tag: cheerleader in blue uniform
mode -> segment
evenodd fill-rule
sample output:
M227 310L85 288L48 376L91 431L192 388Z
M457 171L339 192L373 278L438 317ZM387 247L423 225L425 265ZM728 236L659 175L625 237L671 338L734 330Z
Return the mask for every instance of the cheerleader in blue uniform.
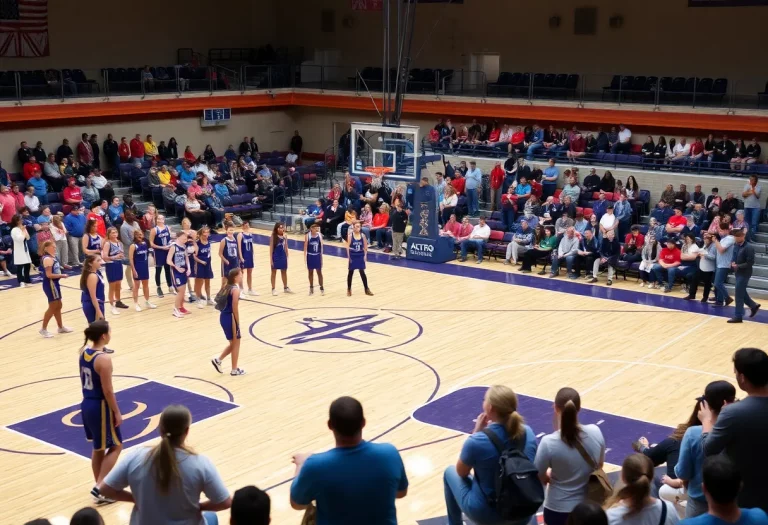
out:
M178 233L174 243L172 243L168 253L168 262L171 267L173 275L173 283L178 292L175 302L175 307L173 311L173 316L181 318L190 313L183 305L185 297L184 291L191 271L186 245L188 236L186 232L182 231Z
M85 233L82 238L82 251L85 256L92 255L101 255L103 240L99 234L98 235L97 223L95 219L88 219L85 229Z
M237 366L238 362L240 343L239 300L242 281L242 271L239 267L229 271L226 283L218 293L215 300L216 309L220 311L220 323L228 343L226 347L219 357L213 357L211 363L218 372L222 374L222 361L231 354L231 376L245 375L245 371Z
M276 275L278 269L281 273L281 277L284 288L284 293L289 294L293 294L287 283L288 253L287 239L285 236L285 226L282 222L279 222L274 225L270 240L271 280L272 292L273 297L279 295L275 289Z
M366 295L372 296L374 295L369 288L367 278L365 271L366 265L368 246L366 237L362 234L360 221L354 224L353 230L349 235L346 243L348 259L349 263L348 267L347 286L348 284L347 297L352 295L351 289L353 277L355 270L359 271L364 287Z
M105 271L109 289L108 294L108 298L111 305L111 311L113 315L119 315L119 308L129 308L121 301L120 294L120 287L123 277L123 267L122 262L124 258L124 249L118 237L118 232L116 228L110 227L107 231L107 239L102 248L102 259L105 263Z
M225 221L224 225L226 234L225 238L221 241L219 251L219 256L221 260L222 287L227 285L227 277L230 271L239 267L239 262L240 258L238 244L237 240L234 235L234 224L230 221Z
M48 240L43 243L40 249L41 255L40 273L43 275L42 288L48 300L48 308L44 314L42 328L39 332L44 338L51 338L55 336L47 330L48 325L51 318L55 317L58 327L58 333L69 333L73 330L63 325L61 312L62 308L61 293L59 280L68 276L61 272L61 266L56 257L56 246L53 240Z
M240 258L240 266L245 271L247 286L247 295L257 296L258 294L252 290L252 274L254 267L253 236L250 232L250 226L248 221L244 221L242 227L242 232L237 235Z
M113 366L110 356L103 354L112 353L105 348L111 337L109 324L103 318L90 324L85 330L85 342L80 351L79 366L82 392L81 417L86 439L93 444L91 461L95 484L91 492L97 503L102 504L115 502L101 495L98 487L115 465L123 447L121 431L122 416L116 400L112 379L113 375Z
M133 236L133 242L129 248L128 260L134 283L133 290L133 298L136 312L143 311L138 301L139 287L142 287L145 300L145 307L155 310L156 306L149 301L149 245L144 238L144 232L139 229L134 231Z
M153 251L156 266L155 271L155 281L157 288L157 294L160 299L164 297L160 282L161 271L164 271L169 293L176 294L171 275L170 267L167 261L167 257L171 242L171 233L169 229L165 224L165 217L162 215L157 215L156 220L157 225L150 230L149 237L149 244Z
M214 276L211 262L211 244L209 240L210 234L210 227L204 226L197 232L198 240L196 243L196 251L193 256L193 275L195 279L195 294L198 298L197 307L201 309L205 307L206 303L206 298L209 305L216 304L211 296L210 283ZM205 296L202 295L203 289L203 284L205 287Z
M323 242L319 223L314 223L310 225L309 231L305 237L304 252L310 286L309 293L310 296L314 294L314 272L316 272L320 289L320 294L324 295L322 267L322 258Z

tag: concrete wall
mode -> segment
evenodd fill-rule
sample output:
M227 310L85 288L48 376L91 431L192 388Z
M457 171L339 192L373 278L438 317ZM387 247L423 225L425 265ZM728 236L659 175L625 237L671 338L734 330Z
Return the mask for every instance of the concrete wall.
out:
M46 152L55 152L64 137L68 138L73 149L84 132L98 134L100 145L108 133L112 133L117 142L122 135L130 139L138 132L143 136L151 133L156 143L174 136L178 141L180 155L186 145L190 145L195 155L200 155L207 144L211 144L217 155L222 155L230 143L236 148L245 136L254 136L261 151L286 150L294 129L293 120L284 110L272 110L260 112L245 113L234 111L231 122L227 126L218 128L200 128L200 117L191 117L157 120L130 121L30 129L0 130L0 159L4 167L10 172L21 171L16 156L20 141L26 140L32 149L40 139Z
M202 0L165 0L160 2L149 0L135 0L131 2L106 2L99 0L78 0L74 2L49 0L49 27L50 57L0 59L0 70L16 70L58 68L98 69L104 67L138 67L145 64L156 65L176 64L176 48L192 48L198 52L206 53L210 47L257 47L273 41L275 35L274 2L255 2L248 0L220 0L213 2ZM270 22L251 27L249 22L267 18Z
M764 29L767 7L688 8L686 0L648 0L644 2L618 2L614 0L593 0L585 4L552 0L525 2L506 0L464 0L464 4L421 4L417 6L412 68L468 68L470 54L486 52L500 53L500 71L527 71L561 73L579 73L594 76L591 83L598 87L611 78L607 73L667 76L725 77L743 82L742 89L753 94L766 83L763 72L768 64L768 33ZM381 65L382 30L381 13L352 11L350 0L295 0L277 5L278 25L291 25L294 30L278 34L276 38L305 47L310 57L313 49L339 49L340 63L361 66ZM598 20L596 36L574 35L574 7L597 6ZM322 9L335 10L336 30L332 33L322 33L319 22ZM620 14L625 21L620 29L609 28L609 18ZM551 30L548 23L551 16L560 16L561 26Z

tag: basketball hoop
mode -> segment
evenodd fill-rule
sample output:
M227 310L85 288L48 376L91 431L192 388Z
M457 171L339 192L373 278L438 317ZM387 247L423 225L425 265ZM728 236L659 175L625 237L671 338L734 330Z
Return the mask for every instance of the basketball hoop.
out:
M385 174L395 172L395 167L379 166L369 166L364 168L364 171L376 176L381 177Z

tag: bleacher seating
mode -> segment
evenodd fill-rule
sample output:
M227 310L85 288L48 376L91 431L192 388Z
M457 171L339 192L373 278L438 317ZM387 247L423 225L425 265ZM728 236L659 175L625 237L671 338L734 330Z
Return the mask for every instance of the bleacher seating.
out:
M601 100L618 100L649 103L655 102L657 88L659 95L659 103L675 104L688 103L704 104L711 103L721 104L727 92L728 86L728 80L724 78L664 77L660 78L653 76L628 76L614 75L609 86L603 86Z
M533 73L533 96L541 98L564 98L575 97L579 83L580 78L578 74ZM509 72L501 72L496 82L487 83L487 92L489 96L520 97L527 98L531 93L531 73Z

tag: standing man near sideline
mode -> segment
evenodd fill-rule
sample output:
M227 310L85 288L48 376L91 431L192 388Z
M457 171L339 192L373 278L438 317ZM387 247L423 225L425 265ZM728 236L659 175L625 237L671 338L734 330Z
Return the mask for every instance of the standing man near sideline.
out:
M743 481L742 489L738 496L739 507L746 508L758 507L768 512L768 501L765 476L768 471L768 416L768 355L762 350L755 348L742 348L735 352L733 359L735 375L739 388L747 392L748 396L739 402L726 405L718 415L713 414L706 401L702 402L698 417L702 424L702 447L705 456L713 456L722 453L732 461L742 477Z
M465 191L467 199L468 209L469 215L474 217L479 214L479 209L478 192L482 185L482 173L480 169L476 167L476 161L470 161L470 167L465 176Z
M81 253L82 239L85 232L86 218L83 214L82 207L78 205L73 207L69 214L64 217L63 222L67 232L68 254L68 261L59 261L63 264L67 264L74 267L81 265L80 257Z
M725 287L725 283L733 261L733 255L735 239L732 235L728 235L718 240L717 236L714 237L714 242L716 249L716 266L714 279L715 301L716 306L730 305L733 301Z
M290 505L297 510L306 510L314 500L317 507L317 525L397 525L395 500L407 496L408 481L400 454L393 445L385 443L371 443L362 439L362 431L366 423L360 402L346 395L337 399L330 405L328 427L334 433L336 447L326 452L315 454L295 454L293 460L296 466L295 476L290 489Z
M761 187L757 182L757 175L750 175L748 183L744 186L744 190L742 194L744 198L744 206L745 220L749 227L749 231L748 240L755 242L760 218L760 210Z
M746 241L745 233L743 229L734 230L731 232L735 240L733 252L733 260L731 267L735 273L735 316L727 321L729 323L741 323L744 315L744 305L750 308L750 318L756 315L761 305L755 302L749 295L747 291L748 282L752 275L752 270L755 260L755 254L754 247Z

